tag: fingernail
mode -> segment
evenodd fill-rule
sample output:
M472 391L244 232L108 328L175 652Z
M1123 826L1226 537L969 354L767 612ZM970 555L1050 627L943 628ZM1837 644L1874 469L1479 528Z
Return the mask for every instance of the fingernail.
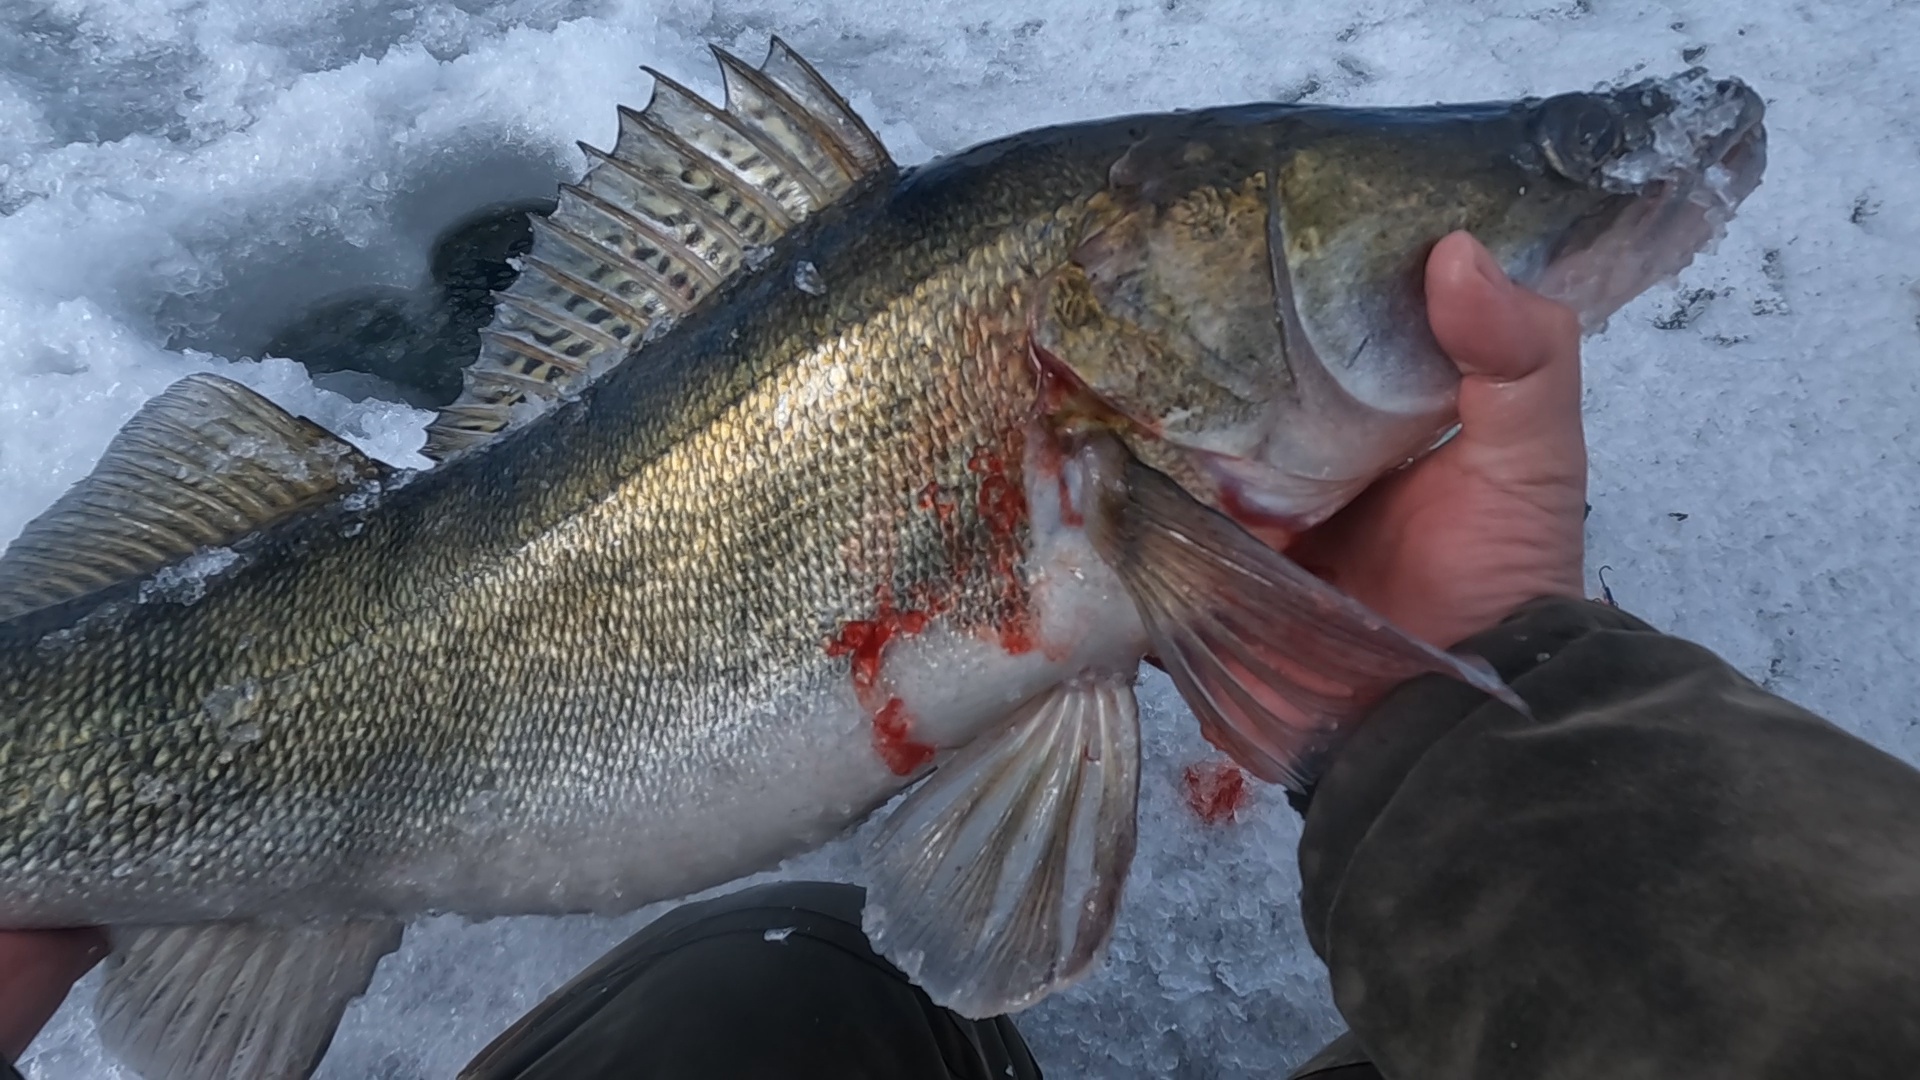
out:
M1482 244L1475 243L1474 263L1481 276L1497 291L1503 293L1512 287L1511 281L1488 250Z

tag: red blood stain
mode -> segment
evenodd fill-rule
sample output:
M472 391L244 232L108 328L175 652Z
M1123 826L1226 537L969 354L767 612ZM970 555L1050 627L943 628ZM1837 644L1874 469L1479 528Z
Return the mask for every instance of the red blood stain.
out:
M968 463L969 470L981 476L977 499L978 512L996 540L1012 538L1019 526L1026 521L1027 509L1024 494L1007 477L1002 459L983 447L974 453Z
M1036 436L1033 466L1039 478L1051 479L1056 489L1061 523L1071 527L1079 527L1085 524L1084 516L1080 509L1074 504L1065 473L1066 452L1058 435L1051 432L1040 432Z
M1285 551L1300 535L1296 522L1249 504L1233 484L1225 484L1219 492L1220 508L1245 530L1276 551Z
M1033 651L1036 645L1031 615L1023 611L1007 618L999 628L999 636L1002 649L1011 655L1020 655Z
M873 747L893 774L901 776L911 775L929 762L936 752L932 746L917 741L911 736L912 718L901 699L896 697L890 699L873 719Z
M1029 339L1028 348L1037 383L1036 412L1064 426L1086 424L1112 431L1136 428L1155 435L1161 434L1156 425L1141 422L1118 411L1107 402L1054 353Z
M851 677L860 700L870 711L876 708L886 651L894 639L923 633L934 619L952 610L956 587L979 569L987 574L998 597L997 611L987 628L1009 654L1024 654L1037 648L1037 635L1021 573L1029 506L1017 477L1009 477L1006 461L1019 457L1021 436L1016 432L1004 457L992 447L980 447L970 455L966 468L979 478L974 504L986 535L983 551L974 532L970 538L951 528L956 492L933 480L914 493L914 506L939 518L945 542L951 546L952 580L914 582L906 587L903 605L897 606L890 586L878 589L874 613L868 618L845 621L824 646L829 657L850 657Z
M1021 487L1007 476L1003 460L990 449L982 446L970 457L967 468L981 477L976 503L978 512L990 533L989 556L992 576L1000 589L1003 613L996 627L1003 650L1014 655L1030 652L1036 647L1033 619L1018 570L1021 556L1020 528L1028 522L1028 505Z
M931 620L927 611L895 609L890 589L883 587L878 598L876 614L873 619L849 621L843 624L838 634L826 644L826 652L830 657L851 656L852 676L856 690L864 694L873 689L878 680L885 648L896 636L920 634Z
M1250 794L1244 773L1235 765L1229 762L1211 761L1188 766L1184 772L1187 804L1206 824L1218 824L1238 817L1238 813L1250 802Z
M1076 527L1084 525L1084 516L1073 503L1064 472L1066 453L1063 434L1058 425L1074 413L1075 402L1088 395L1086 389L1050 352L1036 345L1029 345L1038 375L1037 411L1041 416L1036 423L1035 466L1041 476L1052 478L1056 486L1062 523Z
M948 588L944 583L929 581L920 581L909 586L908 597L910 607L928 619L943 615L950 610L952 602ZM918 633L926 627L922 624L907 632Z
M1073 502L1067 481L1063 475L1058 478L1057 484L1063 524L1074 527L1081 527L1085 525L1085 519L1083 513Z
M951 494L943 490L937 482L930 482L916 494L916 505L920 510L935 514L943 526L951 520L956 507Z

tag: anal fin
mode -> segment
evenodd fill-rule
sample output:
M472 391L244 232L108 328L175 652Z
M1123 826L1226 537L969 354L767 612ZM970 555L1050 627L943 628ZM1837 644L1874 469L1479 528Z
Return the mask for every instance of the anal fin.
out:
M0 621L152 572L205 548L224 545L363 481L383 475L388 468L312 422L290 414L243 385L215 375L197 374L181 379L147 403L114 437L93 470L22 531L0 558Z
M107 1048L147 1080L306 1080L324 1053L349 1003L364 991L380 959L398 947L402 927L396 922L364 920L339 924L274 926L240 923L134 929L119 935L96 1006L100 1036Z
M1158 660L1195 713L1208 740L1261 779L1304 793L1312 784L1323 760L1373 703L1395 685L1420 674L1437 673L1460 679L1524 713L1527 708L1482 660L1458 656L1416 639L1263 543L1230 519L1193 498L1170 479L1109 442L1091 448L1102 499L1098 513L1089 515L1089 532L1096 549L1117 573L1138 607Z
M967 1017L984 1018L1020 1010L1085 976L1105 952L1134 852L1140 760L1138 713L1130 674L1083 676L1027 703L1000 736L979 739L941 765L890 814L867 853L869 893L863 923L875 950L897 965L937 1003Z

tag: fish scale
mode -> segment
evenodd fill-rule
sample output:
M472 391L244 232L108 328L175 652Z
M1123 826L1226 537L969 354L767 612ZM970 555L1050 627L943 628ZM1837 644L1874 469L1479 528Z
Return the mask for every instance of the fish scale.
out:
M757 759L754 731L728 722L759 704L846 681L848 667L825 647L848 622L870 617L883 585L901 597L932 588L944 596L943 620L971 632L1011 619L1003 574L980 558L959 577L952 550L991 547L995 526L979 514L982 477L965 463L984 448L1008 462L1003 482L1018 483L1019 431L1034 411L1032 373L1010 341L1020 316L1000 265L1062 259L1072 232L1049 221L986 245L977 257L942 271L923 241L876 260L886 221L857 221L836 234L861 239L856 266L824 243L809 249L830 290L820 299L783 285L776 265L741 304L761 315L707 328L690 325L596 389L593 410L577 409L513 445L514 465L460 461L379 497L378 512L266 536L231 583L189 607L131 606L96 632L115 649L50 657L8 650L13 698L63 715L142 716L177 749L170 775L200 827L222 838L230 865L252 864L248 838L309 837L310 848L280 842L268 866L300 867L298 879L270 872L230 905L329 908L355 877L328 848L388 864L437 831L474 792L498 789L502 817L542 844L567 844L540 823L577 805L696 805L706 768L655 791L542 784L544 772L577 750L648 764L725 744L734 766ZM27 831L41 838L34 875L7 878L43 898L68 894L93 918L187 919L208 914L191 894L156 909L148 884L128 881L125 911L84 846L91 820L86 814ZM111 741L89 740L57 753L31 736L62 728L10 707L22 768L73 765L129 777L151 767ZM270 722L258 742L234 746L196 704L243 679L260 684ZM955 495L946 528L913 505L930 481ZM182 658L150 636L181 636L195 643L185 670L163 680L133 652L174 668ZM316 803L272 807L286 776L308 777ZM99 693L94 664L161 702ZM771 421L782 399L807 401L781 426ZM399 906L374 883L358 902ZM904 299L893 284L913 273L925 279ZM588 907L586 899L556 898L554 911ZM456 893L438 901L454 911L473 907ZM152 832L157 851L185 838Z

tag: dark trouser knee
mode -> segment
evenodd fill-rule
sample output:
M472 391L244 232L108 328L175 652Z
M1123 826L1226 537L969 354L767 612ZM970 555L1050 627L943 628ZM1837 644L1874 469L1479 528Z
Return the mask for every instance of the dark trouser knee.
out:
M865 893L857 887L819 882L781 882L682 906L645 927L543 1002L489 1047L461 1075L474 1080L691 1080L823 1077L979 1080L1037 1080L1041 1073L1009 1018L973 1022L938 1007L870 947L859 923Z
M1343 1034L1289 1075L1287 1080L1382 1080L1382 1076L1371 1063L1350 1031Z

